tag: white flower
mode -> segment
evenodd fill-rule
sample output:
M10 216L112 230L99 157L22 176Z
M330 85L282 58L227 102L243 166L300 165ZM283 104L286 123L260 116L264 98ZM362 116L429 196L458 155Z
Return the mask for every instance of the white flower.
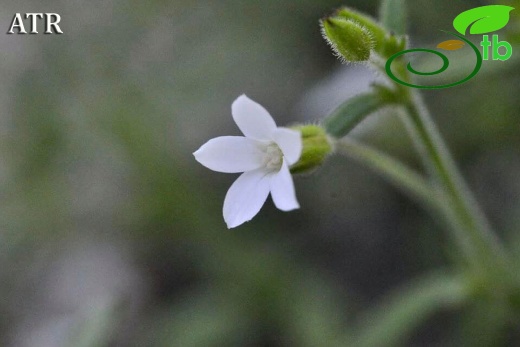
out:
M218 137L210 140L193 153L197 161L211 170L227 173L235 173L244 172L232 185L226 195L223 208L223 215L228 228L232 228L250 220L258 213L270 193L277 208L283 211L290 211L299 207L289 166L295 163L299 160L302 150L302 141L300 132L282 127L277 127L272 117L263 107L243 94L232 103L232 115L235 122L245 136L228 136Z

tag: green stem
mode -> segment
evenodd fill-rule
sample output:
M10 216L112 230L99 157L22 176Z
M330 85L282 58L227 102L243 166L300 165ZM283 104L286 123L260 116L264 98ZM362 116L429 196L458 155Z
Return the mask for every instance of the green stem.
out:
M505 252L489 225L489 224L469 190L457 169L436 127L418 93L414 91L405 91L407 98L405 98L404 107L406 111L405 122L410 133L424 161L427 168L441 189L445 191L450 207L449 211L453 226L452 228L456 240L468 261L478 268L485 268L490 272L504 274L505 266Z
M455 230L459 230L464 227L460 222L453 210L452 206L449 202L450 198L443 189L439 189L434 185L412 170L397 160L377 150L358 143L350 139L344 138L335 142L336 152L358 161L368 166L399 188L403 189L407 193L414 199L421 203L431 211L434 215L439 216L448 228Z
M383 304L367 314L361 321L361 328L359 334L350 345L360 347L399 346L406 344L406 338L416 327L421 325L429 316L443 308L453 308L453 306L463 305L471 296L471 291L464 276L438 273L413 281L395 291Z
M434 210L439 211L443 210L443 200L439 194L424 178L401 163L387 155L380 152L365 145L360 144L350 139L346 138L336 141L335 148L337 152L367 165L405 191L413 198L424 204Z

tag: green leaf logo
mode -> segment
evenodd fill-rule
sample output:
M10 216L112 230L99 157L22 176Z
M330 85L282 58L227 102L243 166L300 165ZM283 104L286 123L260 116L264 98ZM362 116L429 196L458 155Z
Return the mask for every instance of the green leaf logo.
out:
M460 14L453 20L453 25L456 30L463 35L467 34L466 31L470 26L470 34L484 34L498 30L506 26L509 21L509 12L514 9L513 7L501 5L489 5L471 9Z

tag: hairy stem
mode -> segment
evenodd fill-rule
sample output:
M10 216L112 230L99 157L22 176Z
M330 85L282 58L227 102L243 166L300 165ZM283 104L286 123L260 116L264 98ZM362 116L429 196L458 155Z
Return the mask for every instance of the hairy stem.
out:
M485 269L489 272L504 274L501 270L505 270L505 253L499 241L491 229L489 224L457 169L436 127L418 93L411 91L406 91L407 97L404 106L406 112L404 120L428 170L438 186L443 190L448 198L447 202L450 207L447 211L454 227L451 228L458 244L468 261L478 269Z

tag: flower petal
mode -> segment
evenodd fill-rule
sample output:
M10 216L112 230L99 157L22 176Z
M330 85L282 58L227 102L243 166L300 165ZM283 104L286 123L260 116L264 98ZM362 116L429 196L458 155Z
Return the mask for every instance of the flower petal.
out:
M267 111L259 104L250 99L245 95L241 95L232 103L232 113L234 121L246 137L261 140L272 140L272 134L276 129L276 123Z
M231 186L226 195L223 208L223 216L228 228L233 228L252 219L259 211L269 195L270 183L269 175L263 170L260 169L243 173Z
M254 170L260 168L264 162L265 153L262 149L262 145L257 141L240 136L225 136L212 139L203 145L193 154L198 162L210 169L215 171L227 173L234 173Z
M300 207L296 197L294 185L292 177L287 164L285 159L279 172L270 176L270 188L271 194L273 201L277 208L283 211L288 211L296 209Z
M287 160L288 165L292 165L298 161L301 155L302 149L302 140L301 133L298 131L286 128L280 127L275 130L273 137L274 140L281 149L284 156Z

